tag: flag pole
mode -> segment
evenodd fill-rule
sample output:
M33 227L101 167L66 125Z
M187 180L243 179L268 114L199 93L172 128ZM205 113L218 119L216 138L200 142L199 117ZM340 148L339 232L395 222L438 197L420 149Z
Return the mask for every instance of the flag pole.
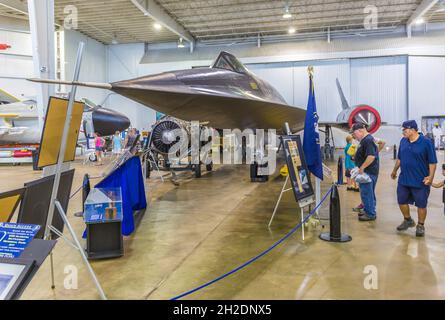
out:
M320 203L321 197L321 181L316 175L315 178L315 198L316 204ZM313 80L314 70L313 66L308 66L308 68L307 70L311 81L309 82L312 84L312 88L310 89L314 90L314 84ZM317 208L315 214L316 217L319 218L319 208Z

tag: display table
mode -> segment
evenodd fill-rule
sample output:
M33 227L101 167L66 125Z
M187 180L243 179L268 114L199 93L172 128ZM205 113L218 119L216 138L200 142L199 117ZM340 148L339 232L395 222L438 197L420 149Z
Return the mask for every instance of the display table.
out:
M142 169L140 160L138 156L134 156L128 160L97 184L96 183L95 188L121 188L122 196L122 211L123 215L122 224L122 234L126 236L131 235L135 228L134 212L139 210L139 212L147 207L145 191L144 180L142 173Z
M86 251L89 259L98 259L119 257L123 255L122 216L122 203L121 188L94 188L89 193L84 205L84 220L87 226L86 233L87 240Z

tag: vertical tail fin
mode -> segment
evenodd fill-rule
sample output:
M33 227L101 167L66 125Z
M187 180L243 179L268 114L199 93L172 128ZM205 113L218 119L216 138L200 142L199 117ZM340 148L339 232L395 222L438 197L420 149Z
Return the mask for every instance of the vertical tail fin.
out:
M336 83L339 94L341 99L342 105L342 109L345 110L350 108L349 104L345 97L340 83L337 77L336 79Z

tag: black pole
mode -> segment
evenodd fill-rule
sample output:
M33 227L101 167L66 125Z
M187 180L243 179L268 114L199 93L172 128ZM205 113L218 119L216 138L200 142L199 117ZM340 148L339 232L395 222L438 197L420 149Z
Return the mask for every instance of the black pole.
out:
M393 149L393 159L396 160L397 158L397 148L396 144L394 144Z
M336 242L347 242L352 240L352 237L346 234L341 234L341 208L340 197L337 185L333 184L333 189L330 195L330 204L329 208L330 224L330 232L320 233L320 239L325 241Z
M83 214L85 202L91 190L90 178L89 174L85 174L83 179L82 186L82 211L75 213L74 214L75 217L83 217Z
M339 185L343 185L343 159L341 155L338 160L337 171L337 184Z

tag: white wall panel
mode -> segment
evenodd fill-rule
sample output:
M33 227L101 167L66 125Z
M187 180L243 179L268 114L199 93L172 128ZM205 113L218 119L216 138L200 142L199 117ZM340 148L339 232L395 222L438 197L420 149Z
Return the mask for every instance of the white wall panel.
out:
M344 90L346 97L349 97L349 61L345 59L343 60L313 61L297 62L291 63L287 62L281 63L256 64L248 65L249 69L261 78L266 80L278 90L289 104L303 108L307 108L307 102L309 90L309 81L307 69L310 65L314 66L314 77L316 96L317 108L321 121L334 121L341 110L341 102L336 85L336 78L339 78Z
M134 78L138 77L140 74L140 60L143 54L143 44L129 44L127 45L113 45L107 46L108 64L108 77L107 82L112 82ZM129 99L117 94L110 94L105 105L107 107L123 113L130 119L132 126L140 129L145 128L149 128L149 124L154 123L156 116L155 111Z
M310 65L314 66L314 77L317 111L321 121L335 121L339 112L342 110L341 101L336 84L336 78L338 78L343 88L344 93L347 99L349 98L349 60L343 59L341 60L313 61L303 62L296 62L294 65L294 93L295 105L302 107L306 110L309 90L309 84L307 68Z
M21 55L32 56L32 52L31 35L25 32L18 32L6 30L0 30L0 43L4 43L9 45L12 47L4 51L0 51L0 54L4 53Z
M28 81L24 79L10 78L6 78L0 77L0 89L1 89L21 100L28 98L31 98L35 99L37 93L37 89L35 83Z
M293 63L279 63L261 64L257 64L247 65L248 69L260 78L268 82L279 91L288 104L294 105L294 92L293 69Z
M78 47L80 41L83 41L85 44L80 74L80 81L101 82L106 82L107 63L106 62L106 46L78 32L70 30L66 30L64 33L64 42L65 46L64 50L65 54L65 80L72 80ZM87 98L98 104L104 100L108 92L106 90L91 88L78 87L76 93L76 99Z
M422 116L427 116L438 115L445 116L445 57L416 57L409 57L409 118L416 119L420 123Z
M351 59L351 97L350 104L366 104L370 105L380 112L383 122L390 124L399 124L405 120L407 116L407 58L403 56L397 57L368 58L360 59Z
M0 77L10 77L21 78L25 79L33 76L33 64L32 57L23 56L7 55L0 55Z
M30 33L0 30L0 43L6 43L12 47L4 51L0 51L0 88L20 99L31 97L35 97L37 85L25 79L33 76L33 66L31 44L31 38Z

